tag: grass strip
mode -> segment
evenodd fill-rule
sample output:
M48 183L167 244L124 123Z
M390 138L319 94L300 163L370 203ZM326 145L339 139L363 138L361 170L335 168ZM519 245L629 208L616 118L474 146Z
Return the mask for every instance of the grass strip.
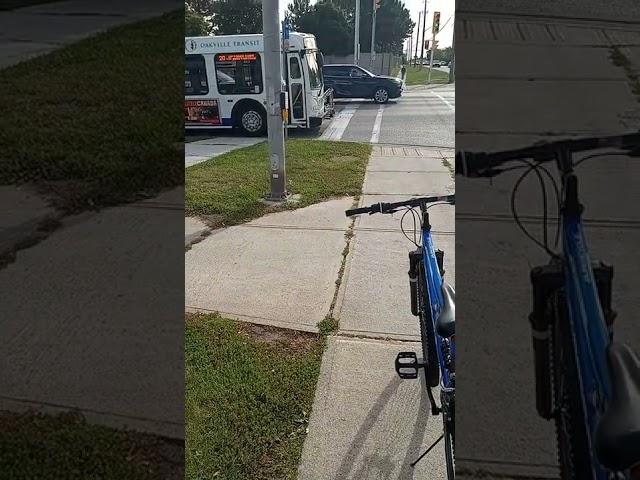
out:
M427 84L428 74L429 69L428 66L418 67L408 66L406 73L406 85L423 85ZM431 84L447 84L449 79L449 74L434 68L431 71Z
M184 54L182 49L184 25L183 12L178 12L116 28L40 57L0 70L0 184L33 183L54 194L61 206L73 210L94 208L133 200L182 183L184 178L183 141L182 82Z
M0 478L16 480L83 480L90 478L105 480L176 480L184 478L184 444L147 434L112 429L108 427L88 424L79 414L71 413L56 415L46 415L32 412L20 413L0 412Z
M263 143L229 152L188 168L186 172L185 210L187 214L207 217L216 226L239 224L273 211L289 208L299 208L337 197L358 195L361 191L367 163L371 150L370 145L354 143L294 139L286 143L286 163L288 191L299 196L298 201L278 207L269 206L262 200L269 191L268 160L268 146Z
M186 435L186 479L191 480L215 479L234 480L277 480L295 479L318 378L324 342L321 335L236 322L213 315L189 315L186 322L186 398L185 403Z

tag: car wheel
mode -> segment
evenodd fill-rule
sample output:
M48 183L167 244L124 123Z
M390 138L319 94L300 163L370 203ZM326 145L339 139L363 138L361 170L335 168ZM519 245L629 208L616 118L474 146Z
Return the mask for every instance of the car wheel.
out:
M238 115L238 126L245 135L250 136L261 136L265 134L267 130L267 119L265 113L259 109L254 107L247 107Z
M375 103L382 104L387 103L389 99L389 95L388 90L384 87L379 87L375 90L373 98L375 102Z

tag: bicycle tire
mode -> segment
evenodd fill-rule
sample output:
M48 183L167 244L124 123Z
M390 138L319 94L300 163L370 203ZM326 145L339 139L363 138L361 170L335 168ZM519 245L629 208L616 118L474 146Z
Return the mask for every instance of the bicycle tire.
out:
M442 398L441 402L443 409L444 443L447 480L455 480L455 402L454 397L447 401Z
M431 311L427 296L423 269L419 268L417 287L418 291L419 319L421 343L424 361L426 362L425 369L425 379L428 387L438 387L440 374L438 359L436 348L434 324L432 320Z
M552 331L551 353L555 409L554 415L555 419L558 458L562 480L593 480L593 476L587 431L584 421L584 413L575 355L575 349L564 297L561 292L557 292L551 296L550 304L555 320Z

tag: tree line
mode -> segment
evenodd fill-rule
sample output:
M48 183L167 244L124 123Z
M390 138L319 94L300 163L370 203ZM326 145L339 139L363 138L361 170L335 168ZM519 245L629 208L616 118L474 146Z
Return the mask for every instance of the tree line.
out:
M319 0L313 4L308 0L294 0L288 6L286 17L292 26L293 30L314 34L323 52L329 55L345 55L353 52L353 42L355 27L355 2L351 0ZM185 30L187 36L262 33L262 6L260 0L186 0ZM415 26L402 0L381 0L376 16L376 51L402 54L405 39L412 33ZM373 0L360 0L360 38L361 52L370 52L373 6Z

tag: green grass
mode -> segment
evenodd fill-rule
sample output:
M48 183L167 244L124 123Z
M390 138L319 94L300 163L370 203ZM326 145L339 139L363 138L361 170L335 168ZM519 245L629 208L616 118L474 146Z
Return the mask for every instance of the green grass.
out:
M31 413L21 414L0 412L0 478L16 480L77 480L84 480L90 478L105 480L156 480L182 479L184 475L184 445L149 435L112 429L88 424L76 414L46 415Z
M0 4L0 11L5 10L11 10L23 7L31 6L40 4L51 3L60 0L3 0L2 4Z
M185 353L186 385L185 413L186 427L186 480L245 480L276 480L295 479L318 377L323 349L323 338L317 335L233 322L215 315L196 315L187 317Z
M185 207L187 214L208 216L221 225L237 224L260 216L275 209L260 201L269 192L268 163L268 150L266 142L234 151L188 168L186 172ZM297 139L288 141L286 147L287 177L288 189L291 193L300 195L300 201L280 208L298 208L336 197L358 195L361 191L365 170L371 149L370 145L342 142L331 142Z
M429 71L428 66L423 66L422 70L419 67L408 66L407 71L406 85L423 85L427 83L428 71ZM449 77L448 73L436 69L432 69L431 76L431 84L444 84L448 83Z
M183 61L183 11L117 28L43 56L0 70L0 184L34 183L57 195L64 207L75 210L97 207L131 200L182 183L184 178L183 149L183 93L182 89Z

